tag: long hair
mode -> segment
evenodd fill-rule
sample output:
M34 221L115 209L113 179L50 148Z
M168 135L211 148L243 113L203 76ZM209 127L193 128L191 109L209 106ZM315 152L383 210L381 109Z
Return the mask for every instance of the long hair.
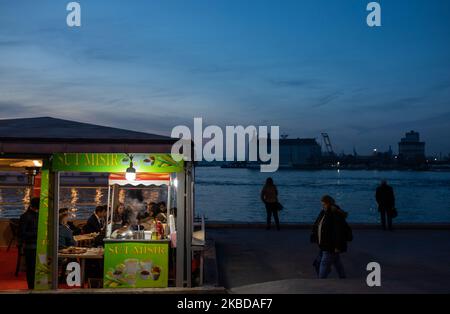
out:
M265 186L273 186L274 184L273 179L270 177L269 177L266 179Z
M335 200L329 195L325 195L321 198L321 202L325 203L326 205L331 206L336 205Z
M68 217L70 217L69 210L68 208L61 208L60 210L59 208L59 213L58 217L59 219L59 223L62 224L63 220Z
M327 205L326 207L327 211L328 209L332 211L333 212L343 215L346 218L348 215L348 213L341 209L336 203L334 199L329 195L324 195L321 199L321 201Z

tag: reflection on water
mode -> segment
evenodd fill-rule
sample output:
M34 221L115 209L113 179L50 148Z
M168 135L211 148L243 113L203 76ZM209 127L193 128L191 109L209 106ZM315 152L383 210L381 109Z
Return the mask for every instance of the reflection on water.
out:
M24 206L24 209L28 208L30 203L32 190L30 187L26 187L24 191L24 195L22 199L22 202Z
M196 191L195 196L196 214L203 214L210 220L223 221L264 222L266 213L263 205L259 198L261 189L267 177L271 176L277 185L281 202L285 207L281 213L281 220L289 222L302 222L311 223L316 218L321 206L320 201L321 196L325 194L331 194L343 209L349 212L349 221L375 223L379 221L379 216L375 196L375 189L382 179L387 179L395 191L399 215L396 222L450 222L450 172L377 171L355 171L343 170L339 172L330 170L314 171L281 170L271 174L248 169L224 169L215 167L207 168L197 167L196 172Z
M95 204L98 206L102 204L103 194L102 190L101 188L97 188L96 191L95 200Z
M87 219L94 211L96 206L107 204L107 187L60 187L60 208L68 208L71 213L71 218L82 219ZM0 218L16 218L22 214L29 205L32 194L32 189L28 187L0 187ZM154 202L167 201L167 187L152 186L143 189L142 193L144 202ZM123 188L119 188L119 201L123 203L127 196L127 190Z
M29 206L32 193L32 189L29 187L16 187L2 186L0 189L0 218L15 218L21 215Z
M349 212L349 220L353 222L375 222L379 220L377 208L374 197L375 189L381 179L387 179L395 189L399 216L395 221L402 222L450 222L450 173L421 172L378 171L293 171L286 170L271 174L278 187L281 201L285 208L281 214L281 220L292 222L312 222L320 209L320 197L324 194L332 194L343 209ZM196 168L196 214L204 214L209 220L226 221L263 222L265 218L265 210L259 198L259 194L267 174L245 169ZM89 218L96 206L107 202L107 187L75 187L61 187L60 206L70 208L78 219ZM0 187L0 218L18 217L28 205L31 193L30 189L13 187ZM154 187L142 191L144 202L167 201L167 188ZM127 193L122 187L119 191L119 201L124 203Z
M125 203L125 199L126 193L125 193L126 191L122 189L120 190L119 191L119 203L123 203L121 204Z
M78 190L75 188L71 188L71 196L70 201L71 207L76 207L76 205L78 201Z

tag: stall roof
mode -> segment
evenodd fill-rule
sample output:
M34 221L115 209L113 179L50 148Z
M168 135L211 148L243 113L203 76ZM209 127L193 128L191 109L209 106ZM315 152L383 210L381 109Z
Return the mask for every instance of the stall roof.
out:
M39 117L37 118L11 119L0 119L0 154L6 155L17 154L30 154L43 155L55 153L79 153L83 152L98 153L170 153L172 145L177 139L159 135L91 124L72 121L48 117Z

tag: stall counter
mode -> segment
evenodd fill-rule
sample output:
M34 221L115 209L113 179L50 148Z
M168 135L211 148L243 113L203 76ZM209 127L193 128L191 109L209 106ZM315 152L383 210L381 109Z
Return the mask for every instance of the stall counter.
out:
M104 262L104 277L103 288L163 288L168 287L169 259L169 240L151 240L119 239L105 239Z

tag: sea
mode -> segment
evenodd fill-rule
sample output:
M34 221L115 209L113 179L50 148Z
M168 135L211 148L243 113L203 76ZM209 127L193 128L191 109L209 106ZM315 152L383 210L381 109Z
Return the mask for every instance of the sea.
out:
M260 199L260 192L267 177L272 177L278 188L280 201L284 207L280 214L281 221L292 223L310 223L314 221L321 209L320 198L326 194L333 196L341 208L349 213L348 220L352 222L367 223L379 223L379 216L375 198L375 190L381 180L386 180L394 189L398 214L396 221L406 223L450 223L450 172L386 171L366 170L320 170L316 171L296 170L280 170L275 173L262 173L254 169L249 169L210 167L197 167L195 177L195 216L205 216L207 221L228 222L265 222L265 208ZM61 189L61 206L73 207L76 219L85 219L91 214L96 205L105 204L107 191L105 188L65 187ZM16 218L23 212L29 202L30 188L0 186L0 218Z

